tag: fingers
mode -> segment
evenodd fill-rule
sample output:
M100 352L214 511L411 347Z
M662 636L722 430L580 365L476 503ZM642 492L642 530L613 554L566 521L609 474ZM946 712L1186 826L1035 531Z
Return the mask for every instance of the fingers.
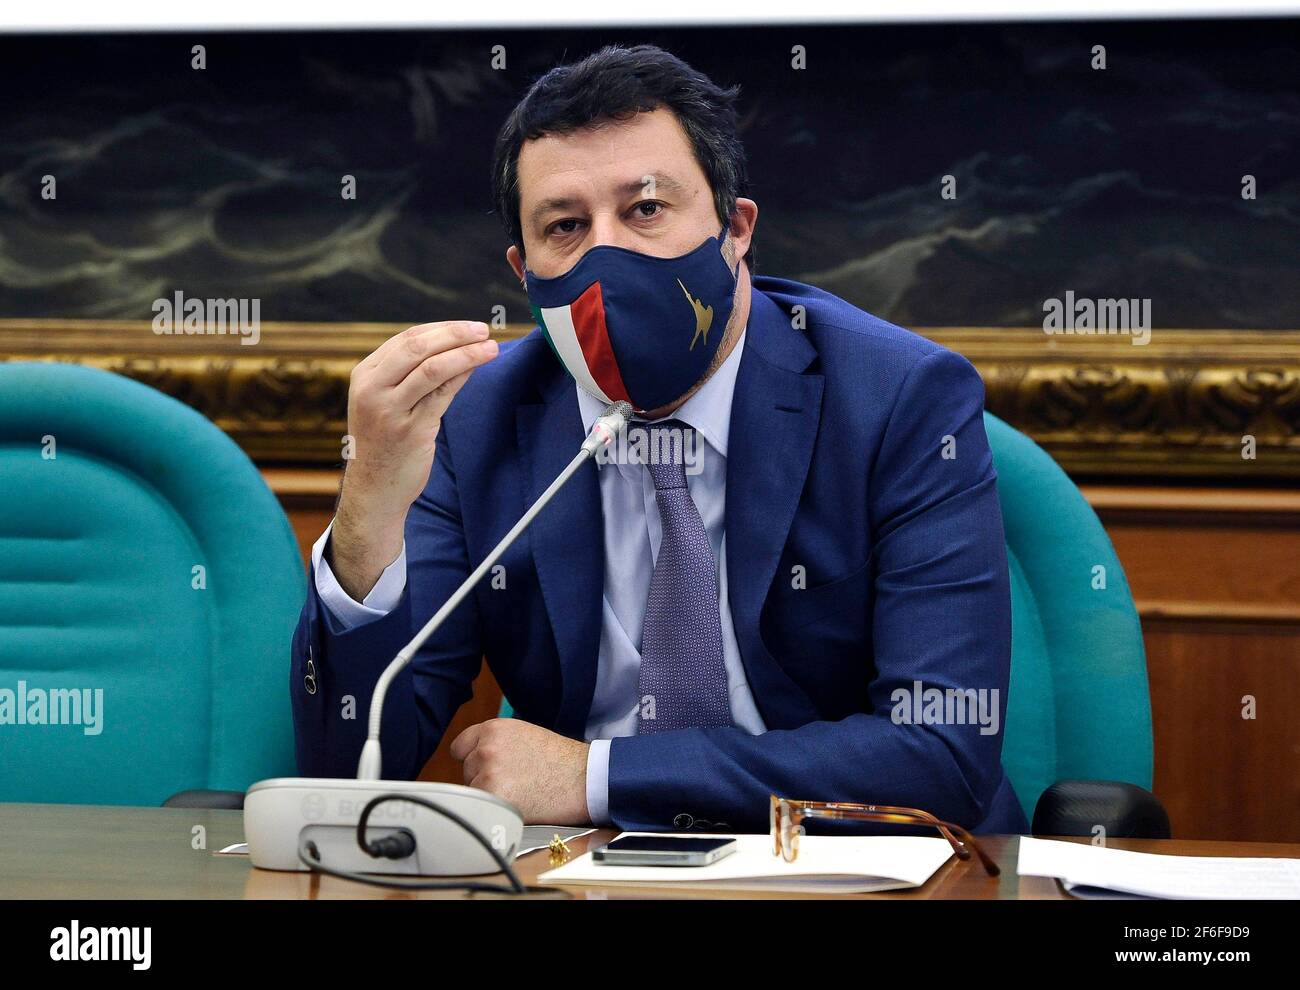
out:
M410 410L427 398L433 398L439 417L473 369L495 358L498 352L498 343L489 339L435 352L414 367L401 382L395 386L393 398L396 408Z
M450 402L467 381L473 369L464 372L445 382L439 387L428 393L411 408L410 413L413 425L417 430L437 427Z
M414 326L388 339L358 366L358 371L375 386L394 386L406 379L414 369L431 356L441 352L488 339L489 329L485 323L470 321L446 321Z
M479 736L482 731L483 722L468 727L457 736L449 748L449 752L452 758L460 762L464 761L477 745Z
M478 785L474 782L479 780L482 769L483 762L476 752L472 752L464 762L462 768L462 777L463 781L466 786L481 786L482 781Z

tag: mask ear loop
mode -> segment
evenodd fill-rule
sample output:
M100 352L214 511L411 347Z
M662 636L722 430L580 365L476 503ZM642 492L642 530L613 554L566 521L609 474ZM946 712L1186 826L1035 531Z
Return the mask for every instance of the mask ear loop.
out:
M730 234L730 219L724 221L720 234L719 249L721 253L727 238ZM731 273L733 278L738 281L739 269L744 260L736 256L736 266L734 271L730 271L732 266L728 265L728 269ZM733 249L734 251L734 237L732 237ZM724 263L726 262L724 253Z

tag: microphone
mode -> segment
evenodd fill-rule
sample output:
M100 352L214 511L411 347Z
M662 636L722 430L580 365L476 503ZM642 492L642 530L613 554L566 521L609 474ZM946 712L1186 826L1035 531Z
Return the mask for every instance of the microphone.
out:
M585 461L610 444L626 429L633 412L631 404L625 401L616 401L596 420L578 452L569 464L408 644L399 651L378 679L372 698L369 712L368 735L361 754L357 776L357 780L379 780L382 773L380 734L382 708L389 685L411 661L419 650L554 496L570 479Z
M456 784L420 781L382 781L379 738L382 708L389 684L583 463L613 442L626 427L634 411L628 402L612 403L592 427L576 456L475 570L383 671L372 695L367 738L360 759L357 778L274 778L254 783L245 794L244 825L251 863L259 869L318 871L367 882L402 886L395 881L379 881L361 874L395 874L460 877L506 871L517 891L524 889L508 866L523 841L523 820L517 808L487 791ZM447 887L444 882L423 887Z
M582 450L595 454L602 448L608 446L620 434L625 430L633 414L633 409L629 402L619 400L611 404L602 416L597 419L582 446Z

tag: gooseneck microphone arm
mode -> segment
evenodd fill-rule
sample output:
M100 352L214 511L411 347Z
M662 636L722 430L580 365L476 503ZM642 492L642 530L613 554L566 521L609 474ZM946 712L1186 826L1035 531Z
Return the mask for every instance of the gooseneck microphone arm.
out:
M380 738L382 708L389 685L408 664L423 645L473 589L483 577L554 496L570 479L586 460L608 445L625 429L633 411L629 402L619 401L610 405L602 416L597 419L579 451L567 466L407 645L399 651L378 679L369 708L368 735L362 751L357 776L361 780L381 780L382 768Z

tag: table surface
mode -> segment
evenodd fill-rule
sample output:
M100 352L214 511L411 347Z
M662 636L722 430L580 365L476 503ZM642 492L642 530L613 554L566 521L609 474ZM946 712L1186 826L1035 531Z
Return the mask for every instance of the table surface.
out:
M0 899L241 899L438 898L467 896L461 892L389 890L317 874L266 871L252 868L247 856L216 855L216 850L244 840L242 811L64 805L0 804ZM813 895L705 890L678 891L607 885L568 885L561 888L578 898L789 898L794 897L944 899L1059 899L1068 897L1054 879L1016 876L1018 836L980 836L980 841L1002 868L1001 876L990 879L976 861L949 860L925 885L915 890L870 894ZM1300 844L1176 840L1110 840L1110 847L1186 855L1300 857ZM532 886L551 865L545 848L516 859L515 869L523 882ZM618 830L602 829L568 842L573 858L611 839Z

